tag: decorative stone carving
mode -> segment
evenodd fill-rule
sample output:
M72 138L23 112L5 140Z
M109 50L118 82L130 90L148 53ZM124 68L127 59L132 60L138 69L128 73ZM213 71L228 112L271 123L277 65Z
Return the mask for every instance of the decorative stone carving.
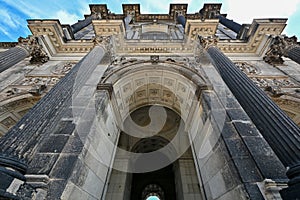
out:
M217 18L217 17L220 13L221 5L223 4L204 4L203 8L199 11L202 20L209 19L213 19Z
M98 45L102 46L108 50L109 48L109 47L111 40L111 36L96 36L93 41L96 47L96 45Z
M54 85L58 82L60 78L58 77L27 77L27 79L26 77L22 83L21 81L21 85L30 85L34 86L39 85Z
M74 63L71 63L69 62L62 65L63 66L59 65L55 66L53 70L52 69L52 73L60 75L64 75L68 73L72 68L74 65Z
M159 56L157 55L154 55L150 56L150 59L153 64L155 64L159 62Z
M288 57L288 51L296 45L297 45L297 37L293 36L294 37L280 36L276 36L273 43L270 47L263 59L264 59L264 61L272 65L278 65L283 64L284 60L283 62L282 56L284 56Z
M259 73L257 69L253 66L245 62L235 62L234 64L243 72L248 75L254 75Z
M207 49L212 46L217 46L218 40L219 39L215 36L203 37L199 35L198 37L200 42L200 45L205 49Z
M38 42L37 38L35 37L30 37L24 38L20 37L18 40L20 46L21 46L30 52L31 58L30 63L33 64L42 64L48 61L49 59L48 55L47 54L43 49L42 47Z
M287 79L281 79L261 77L251 77L251 80L258 86L262 88L264 88L264 90L269 92L273 95L278 96L283 95L282 88L288 88L297 87L297 85L291 81Z
M7 48L7 49L15 47L18 43L16 42L0 42L0 48Z
M251 78L254 83L260 87L276 86L277 87L295 87L296 85L296 84L287 79L281 79L271 78L257 77L253 77Z

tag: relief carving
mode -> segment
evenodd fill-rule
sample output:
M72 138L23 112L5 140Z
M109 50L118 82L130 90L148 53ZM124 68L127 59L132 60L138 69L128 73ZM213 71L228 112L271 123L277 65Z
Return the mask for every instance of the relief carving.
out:
M264 88L264 90L270 92L272 95L277 96L283 95L282 88L290 88L297 87L297 85L291 81L287 79L266 78L262 77L252 77L251 79L255 84L261 88Z
M259 73L257 69L253 66L245 62L235 62L234 64L243 72L248 75L254 75Z
M69 62L62 65L63 66L59 65L55 66L53 70L52 71L53 74L62 75L64 75L68 73L72 68L75 64L76 63L71 63Z

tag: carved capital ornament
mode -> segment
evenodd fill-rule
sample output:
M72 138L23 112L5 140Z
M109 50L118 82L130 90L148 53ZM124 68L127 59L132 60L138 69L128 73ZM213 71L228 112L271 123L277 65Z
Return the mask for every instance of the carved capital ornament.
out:
M200 45L205 49L207 49L212 46L217 46L218 40L219 39L215 36L201 37L203 36L198 35L198 38L200 42Z
M43 48L38 42L38 41L37 37L35 37L31 36L31 37L24 38L20 37L18 40L18 46L22 47L28 51L31 57L30 63L33 64L41 64L45 63L49 60L49 56L47 54L43 49Z
M272 65L273 65L283 64L284 60L283 62L282 56L288 57L288 53L289 51L297 46L298 46L297 41L297 37L295 36L291 37L283 36L276 36L274 39L273 43L270 47L263 59L264 59L264 61Z

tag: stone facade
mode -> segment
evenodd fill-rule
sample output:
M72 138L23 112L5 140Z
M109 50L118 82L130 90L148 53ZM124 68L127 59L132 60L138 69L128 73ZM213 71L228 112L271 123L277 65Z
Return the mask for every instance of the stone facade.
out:
M300 94L300 78L298 46L296 37L290 39L281 35L288 19L256 19L250 24L241 25L226 18L226 14L221 14L221 4L205 4L199 12L194 14L187 13L187 4L171 4L168 14L141 14L139 4L123 4L123 14L111 13L105 4L91 4L91 13L73 25L61 25L58 20L28 20L28 26L34 36L25 39L20 38L18 43L1 43L0 60L2 64L0 78L0 144L2 148L0 154L0 198L10 199L147 199L150 195L165 199L297 199L299 195L300 160L299 156Z

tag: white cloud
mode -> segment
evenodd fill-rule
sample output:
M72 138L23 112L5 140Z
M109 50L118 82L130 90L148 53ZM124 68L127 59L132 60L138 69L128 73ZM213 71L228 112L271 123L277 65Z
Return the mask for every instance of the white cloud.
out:
M17 39L13 37L15 36L12 36L9 32L9 31L4 28L3 29L0 25L0 32L1 32L9 38L9 39L13 41Z
M43 9L47 9L47 7L43 8L42 8L38 6L33 3L29 5L28 6L28 2L25 2L21 0L15 1L7 0L3 0L5 3L13 7L19 11L23 13L31 18L41 18L45 13Z
M283 2L278 0L253 0L249 1L233 0L227 0L228 5L226 6L228 10L225 12L229 15L227 17L236 21L240 23L251 23L253 18L285 18L291 16L296 10L296 5L300 3L300 0L287 0Z
M56 12L51 18L55 19L59 19L62 25L63 24L73 24L77 22L77 21L79 21L77 20L82 18L82 16L80 16L80 17L75 14L68 13L68 12L64 10L60 10Z
M91 12L89 7L89 3L88 3L84 1L78 1L79 7L78 5L79 9L78 9L80 14L83 15L80 17L82 17L87 14L90 14Z
M21 26L19 19L20 18L12 13L10 13L5 9L0 9L0 13L1 23L5 25L10 27L11 28L16 28L20 26Z

